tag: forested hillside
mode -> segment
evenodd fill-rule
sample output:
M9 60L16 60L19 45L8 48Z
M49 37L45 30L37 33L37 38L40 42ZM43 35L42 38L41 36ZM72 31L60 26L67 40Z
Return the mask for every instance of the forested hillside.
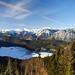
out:
M44 60L44 65L47 71L48 75L75 75L75 39L74 39L71 44L71 46L69 45L65 47L67 48L62 48L61 50L59 49L50 57L46 57L42 60Z
M65 48L59 49L53 53L54 54L50 57L46 57L42 59L41 57L40 59L40 54L39 57L35 58L33 58L26 60L21 60L15 59L8 57L0 57L0 75L75 75L75 39L74 39L71 44L72 45L67 45Z
M19 39L14 37L8 36L0 36L1 41L0 42L0 46L7 46L5 47L13 46L17 46L26 48L26 49L38 51L42 49L40 48L43 48L47 50L51 49L58 50L56 49L61 48L71 43L69 42L62 41L56 40L27 40Z

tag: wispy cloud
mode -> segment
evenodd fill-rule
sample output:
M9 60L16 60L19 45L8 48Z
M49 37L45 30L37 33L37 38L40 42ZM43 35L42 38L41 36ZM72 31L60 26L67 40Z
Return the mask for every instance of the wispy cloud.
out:
M17 24L17 26L23 27L25 25L23 24Z
M16 25L20 27L24 27L24 24L20 23L10 23L4 22L0 22L1 25L12 25L10 26Z
M28 1L24 0L20 2L19 1L16 5L12 5L8 3L1 1L0 0L0 4L5 5L3 6L11 7L9 8L5 8L7 9L3 12L5 13L0 13L1 16L4 17L12 17L19 20L24 18L30 15L32 12L28 10L23 8L24 5L32 1L30 0L26 0ZM11 8L12 8L12 9L11 10ZM11 11L11 12L10 13L10 11Z
M44 15L50 14L54 12L56 12L56 10L43 10L41 14L40 13L41 16Z
M45 16L43 16L43 18L48 20L51 21L52 21L59 24L63 24L63 23L53 19L49 18Z
M24 12L30 13L31 12L27 10L16 6L12 5L2 1L0 1L0 4L13 8ZM18 3L17 5L19 5ZM24 3L23 2L23 4L24 4ZM20 4L20 6L21 6L21 5Z
M28 14L24 14L17 16L13 17L18 20L22 19L30 15L32 13L26 13Z
M49 15L56 12L57 10L58 9L54 9L48 10L50 9L43 9L39 8L34 11L32 12L35 14L39 14L37 15L41 16Z

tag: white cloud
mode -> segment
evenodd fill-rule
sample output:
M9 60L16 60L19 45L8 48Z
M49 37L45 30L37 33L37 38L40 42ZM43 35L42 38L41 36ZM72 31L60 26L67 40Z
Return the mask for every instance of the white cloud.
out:
M56 10L43 10L41 14L40 13L41 16L44 15L50 14L54 12L56 12Z
M10 23L4 22L0 22L2 25L13 25L11 26L16 25L22 27L25 25L21 23Z
M64 24L60 22L51 18L44 16L43 17L43 18L48 20L51 21L52 21L59 24Z
M12 17L18 20L20 20L20 19L24 19L25 17L29 16L32 12L28 10L23 8L24 5L25 5L33 0L23 0L24 1L18 2L16 5L12 5L4 2L3 5L4 5L9 7L6 8L6 10L4 11L4 13L0 13L0 16L2 16L2 17ZM11 8L8 8L11 7ZM1 1L0 2L1 2ZM1 4L1 3L0 3Z
M31 2L33 0L22 0L22 1L17 3L16 6L18 7L22 7L27 4Z
M43 9L39 8L34 11L33 12L34 14L38 14L39 16L43 16L48 15L57 11L56 9L48 10L50 9Z
M14 9L8 8L7 8L4 15L4 13L1 15L4 17L13 17L22 13L22 12ZM9 12L10 11L12 12Z
M23 19L31 14L32 13L26 13L28 14L23 14L13 17L18 20Z
M23 24L17 24L17 26L23 27L25 25Z

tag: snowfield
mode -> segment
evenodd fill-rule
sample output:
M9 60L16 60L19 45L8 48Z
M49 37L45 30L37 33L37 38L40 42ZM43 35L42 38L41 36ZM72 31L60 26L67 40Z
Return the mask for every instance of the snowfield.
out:
M0 56L9 56L14 58L23 59L28 59L34 57L38 57L39 55L40 52L40 57L43 58L47 56L51 56L53 53L53 51L41 52L30 51L24 48L20 47L1 47L0 50Z

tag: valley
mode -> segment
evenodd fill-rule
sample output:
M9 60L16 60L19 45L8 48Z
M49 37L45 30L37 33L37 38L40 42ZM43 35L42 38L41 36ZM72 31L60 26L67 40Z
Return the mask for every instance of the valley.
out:
M0 75L75 75L75 15L75 0L0 0Z
M74 61L73 64L69 61L74 60L74 58L71 51L72 47L71 46L71 41L72 41L74 37L71 37L71 36L75 34L71 34L70 31L74 33L74 31L72 30L64 31L66 30L61 31L59 30L55 30L48 28L44 29L43 27L42 31L38 30L30 30L30 31L27 29L22 30L24 31L20 30L6 30L0 31L1 32L0 37L0 68L1 66L0 70L0 74L1 74L5 75L3 74L7 73L7 75L10 75L10 73L13 75L30 75L28 74L35 75L43 75L44 72L44 75L54 75L52 74L56 75L60 75L62 73L66 74L66 69L68 69L68 67L63 64L65 63L66 65L71 66L70 70L74 69L72 65L73 65L74 65ZM65 37L65 35L68 40L64 39ZM61 36L59 35L64 35L63 37ZM69 35L71 38L69 40ZM72 74L72 71L71 71L72 75L73 75L74 71ZM61 63L63 62L64 60L64 63ZM61 37L61 39L59 38ZM61 73L60 71L61 69ZM66 61L68 62L65 62ZM71 64L68 64L69 63Z

